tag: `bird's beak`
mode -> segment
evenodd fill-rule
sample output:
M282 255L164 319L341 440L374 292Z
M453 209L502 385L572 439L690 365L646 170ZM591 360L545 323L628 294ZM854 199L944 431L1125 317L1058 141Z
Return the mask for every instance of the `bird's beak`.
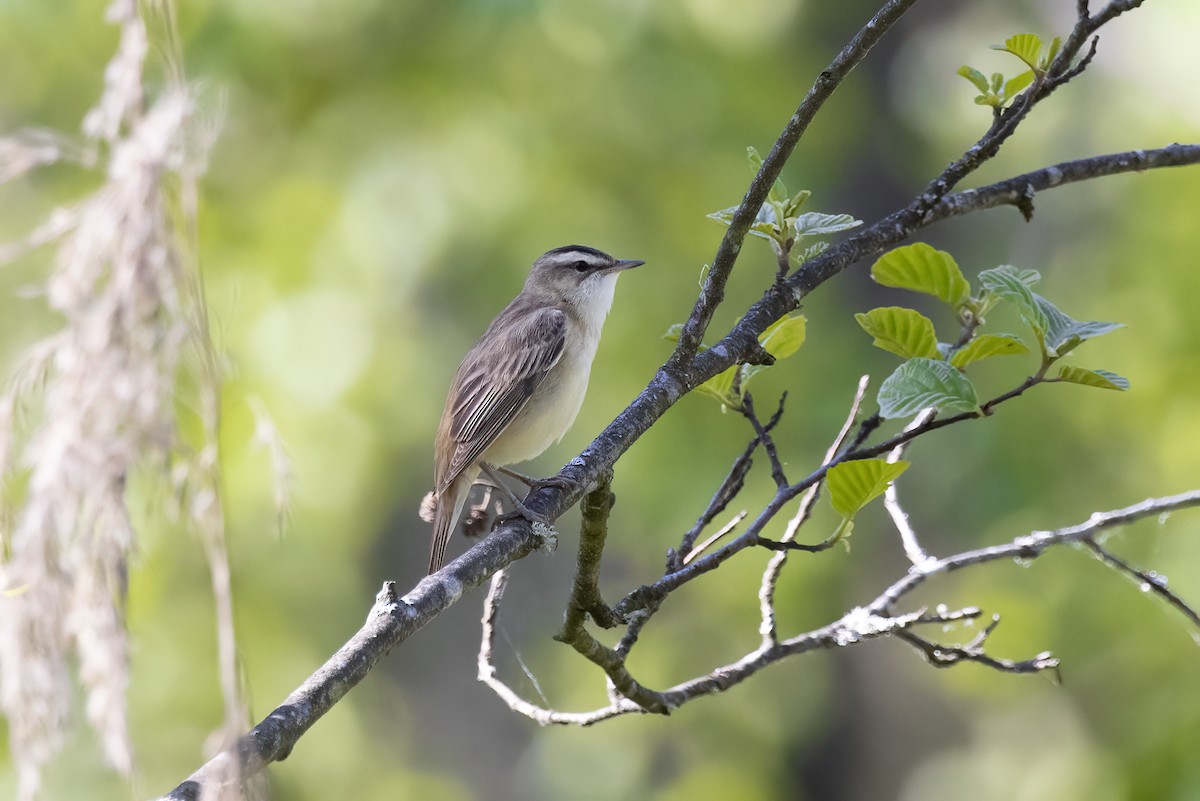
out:
M637 267L646 263L642 260L617 260L608 270L612 272L618 272Z

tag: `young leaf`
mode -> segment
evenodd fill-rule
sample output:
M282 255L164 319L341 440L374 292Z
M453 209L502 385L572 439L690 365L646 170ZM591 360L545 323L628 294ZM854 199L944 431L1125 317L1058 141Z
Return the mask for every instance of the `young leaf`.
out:
M968 65L963 65L957 70L957 74L963 77L969 81L978 89L981 94L986 95L991 91L986 77L978 70Z
M671 342L678 342L683 328L683 323L674 323L661 335L661 339Z
M729 368L705 382L696 388L698 392L709 395L726 407L736 407L740 405L741 399L735 396L732 390L734 379L738 366L735 366Z
M1041 60L1039 65L1043 70L1047 69L1057 56L1061 48L1062 42L1061 37L1056 36L1052 40L1048 48L1048 52Z
M833 507L845 519L850 520L868 503L885 492L890 484L908 468L910 463L903 460L890 463L883 459L863 459L839 463L829 469L825 481Z
M1021 315L1040 337L1047 329L1049 322L1036 301L1036 297L1030 287L1031 282L1040 277L1035 271L1022 272L1010 265L1001 266L980 272L979 279L982 286L989 292L1014 304Z
M767 202L762 204L748 232L751 235L772 241L776 240L776 234L779 230L779 219L773 203Z
M829 243L824 241L817 241L812 244L803 251L796 257L798 263L802 264L823 253L830 247Z
M1003 93L1005 100L1010 100L1025 89L1034 81L1035 74L1031 69L1014 77L1005 82L1003 89Z
M877 396L881 416L888 419L908 417L927 407L934 407L942 411L979 411L977 396L973 385L960 371L946 362L923 358L916 358L904 363L883 382Z
M1060 357L1068 353L1084 341L1101 336L1124 326L1125 324L1096 321L1076 321L1045 298L1034 293L1035 301L1041 313L1047 321L1044 337L1048 355L1055 357Z
M818 212L807 212L795 218L794 226L795 236L797 240L803 237L810 236L828 235L859 226L863 222L847 214L826 214Z
M900 307L880 307L865 313L856 314L855 319L864 330L873 337L875 346L906 359L920 357L935 358L939 356L936 336L933 324L927 317L912 309Z
M781 201L788 197L787 189L781 178L777 178L772 186L769 195L771 200ZM762 168L763 160L755 147L751 146L747 148L747 157L752 166L753 170L757 173Z
M785 204L786 212L785 217L794 217L798 211L811 196L811 191L807 190L802 190L795 195L789 198Z
M1009 52L1022 60L1032 69L1040 69L1039 58L1042 48L1042 42L1036 34L1025 33L1015 35L1007 39L1003 45L991 45L992 49Z
M775 233L778 229L776 224L777 216L771 203L767 202L762 204L748 232L751 235L772 241L776 238ZM727 226L731 224L735 213L738 207L731 207L708 214L707 217Z
M1008 334L995 335L991 334L980 334L954 353L949 360L952 366L961 369L974 362L995 356L1020 354L1029 353L1028 348L1018 337Z
M956 309L969 297L970 287L950 253L937 250L927 244L919 242L892 250L878 259L871 268L872 278L882 285L930 294Z
M1122 391L1128 390L1130 386L1128 379L1115 373L1101 369L1091 370L1069 365L1060 365L1056 379L1062 381L1100 388Z
M765 330L759 338L760 342L766 351L778 359L786 358L794 354L804 342L806 334L806 318L802 315L792 316L786 315Z
M707 217L727 226L731 224L734 214L736 211L737 207L730 207L706 215Z

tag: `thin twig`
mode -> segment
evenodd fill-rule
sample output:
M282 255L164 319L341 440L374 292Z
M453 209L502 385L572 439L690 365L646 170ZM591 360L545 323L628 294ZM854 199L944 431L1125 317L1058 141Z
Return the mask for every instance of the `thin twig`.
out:
M743 397L740 412L750 423L770 460L772 477L779 488L786 487L788 482L773 439L770 435L769 430L758 418L755 411L751 394L747 392ZM782 412L786 398L786 391L781 397L778 410L772 419L777 421Z
M694 547L689 553L684 556L682 564L686 565L702 554L710 547L736 528L747 515L747 510L742 510L716 532Z
M696 553L694 543L699 534L715 519L742 490L746 476L753 465L752 455L763 440L758 434L735 460L722 483L712 496L706 508L697 521L683 536L678 550L673 552L668 560L668 572L673 572L681 567L688 560L680 561L681 556ZM781 420L787 395L783 393L776 411L763 427L763 434L769 434Z
M896 486L897 482L891 482L884 494L884 505L900 535L906 556L914 566L920 567L932 559L921 546L915 531L912 527L907 514L900 505ZM905 431L920 427L936 415L936 408L931 407L923 410L907 425ZM887 456L887 463L896 463L902 456L909 443L900 443Z
M895 632L898 637L916 648L931 666L942 668L950 667L966 662L974 662L1001 672L1020 674L1035 673L1049 670L1054 672L1056 682L1062 681L1059 673L1060 661L1050 652L1042 652L1027 660L1018 661L994 657L986 653L984 646L987 638L1000 622L1000 615L995 615L991 623L971 642L962 646L951 646L933 642L907 629L899 629Z
M1179 611L1194 625L1200 629L1200 613L1174 592L1168 588L1165 578L1154 571L1147 571L1129 564L1102 546L1092 537L1085 537L1080 539L1081 544L1088 548L1102 561L1115 569L1128 575L1138 583L1139 588L1146 592L1153 592Z

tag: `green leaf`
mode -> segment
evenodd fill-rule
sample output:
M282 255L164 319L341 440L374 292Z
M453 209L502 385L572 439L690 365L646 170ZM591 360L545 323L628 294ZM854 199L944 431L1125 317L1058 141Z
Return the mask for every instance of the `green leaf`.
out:
M952 366L961 369L974 362L996 356L1021 354L1028 353L1029 349L1018 337L1008 334L995 335L991 334L980 334L954 353L949 360Z
M865 313L856 314L855 319L864 330L873 337L875 346L906 359L921 357L935 358L939 356L936 336L933 324L929 319L915 310L902 307L880 307Z
M863 222L847 214L826 214L818 212L807 212L796 217L794 224L795 235L797 239L809 236L829 235L859 226Z
M944 251L939 251L924 243L914 244L894 249L877 260L870 271L873 279L882 285L930 294L956 309L969 297L970 287L952 256Z
M1084 341L1098 337L1123 327L1125 324L1097 321L1077 321L1059 309L1047 299L1034 293L1035 302L1048 323L1045 332L1045 343L1048 355L1058 357L1065 355Z
M765 350L778 360L792 356L802 345L806 336L806 319L803 315L791 316L785 315L766 329L758 338ZM740 366L741 374L741 390L744 394L751 379L760 372L767 369L769 365L745 364Z
M1034 271L1021 272L1011 265L1002 265L992 269L981 271L979 277L980 284L990 293L1014 304L1023 318L1041 338L1049 324L1030 287L1040 276Z
M759 338L760 342L765 350L777 359L784 359L795 353L805 341L806 331L806 317L802 315L793 316L785 315L765 330Z
M787 189L781 178L777 178L773 184L769 194L771 200L780 201L788 197ZM755 147L751 146L747 148L747 158L756 174L761 169L763 164L763 160Z
M748 234L772 241L776 239L775 233L778 229L776 223L777 217L774 209L770 203L764 203L760 208L748 231ZM737 206L724 209L708 214L707 217L727 226L731 225Z
M1129 380L1121 375L1101 369L1091 370L1069 365L1060 365L1057 375L1058 380L1099 388L1122 391L1128 390L1130 386Z
M683 323L677 323L672 325L661 335L661 339L671 342L678 342L684 325Z
M825 481L833 507L846 520L852 519L867 503L883 494L891 483L909 467L909 462L902 460L890 463L883 459L863 459L839 463L829 469Z
M1062 42L1061 37L1056 36L1052 40L1048 48L1048 52L1040 62L1040 66L1044 69L1048 68L1057 56L1061 48Z
M934 407L941 411L979 411L977 396L973 386L963 373L946 362L917 357L902 364L882 383L877 398L881 416L888 419L908 417L927 407Z
M737 207L730 207L706 215L707 217L727 226L731 224L734 214L736 211Z
M811 196L811 191L807 190L802 190L788 200L785 205L786 209L786 216L795 216L797 212Z
M780 228L778 222L779 218L772 203L768 202L762 204L751 225L748 234L772 241L776 240Z
M1032 69L1039 69L1039 58L1042 48L1042 42L1036 34L1024 33L1009 37L1003 45L991 45L992 49L1009 52L1022 60Z
M1034 80L1035 74L1031 69L1018 75L1006 81L1003 87L1003 95L1006 100L1010 100L1029 86Z
M987 79L980 71L968 65L963 65L957 70L957 74L963 77L969 81L978 89L981 94L987 95L990 90Z
M741 399L734 395L732 388L738 365L729 368L700 385L695 389L700 393L708 395L727 407L739 407Z

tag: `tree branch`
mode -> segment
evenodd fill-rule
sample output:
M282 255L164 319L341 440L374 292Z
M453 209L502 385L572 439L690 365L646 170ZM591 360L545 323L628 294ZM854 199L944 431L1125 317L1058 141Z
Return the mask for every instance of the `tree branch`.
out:
M967 661L976 662L1003 672L1031 673L1057 669L1059 661L1048 652L1039 653L1031 659L1018 661L989 656L983 649L987 639L1000 620L998 616L969 643L959 646L937 644L910 631L916 625L950 623L979 616L979 610L973 606L952 612L940 606L932 614L925 609L897 615L891 611L897 602L933 576L980 564L1016 558L1033 559L1053 547L1088 541L1098 532L1178 509L1200 506L1200 489L1173 496L1150 499L1122 509L1093 514L1086 522L1052 531L1034 532L1005 544L976 549L914 567L866 606L855 608L826 626L783 640L765 637L760 646L740 659L655 694L672 710L695 699L727 690L781 659L814 650L843 647L894 634L920 651L934 666L945 667ZM505 698L516 698L509 706L543 724L588 725L633 712L647 711L626 699L618 698L606 707L582 713L568 713L528 704L506 688ZM485 625L485 643L490 634Z

